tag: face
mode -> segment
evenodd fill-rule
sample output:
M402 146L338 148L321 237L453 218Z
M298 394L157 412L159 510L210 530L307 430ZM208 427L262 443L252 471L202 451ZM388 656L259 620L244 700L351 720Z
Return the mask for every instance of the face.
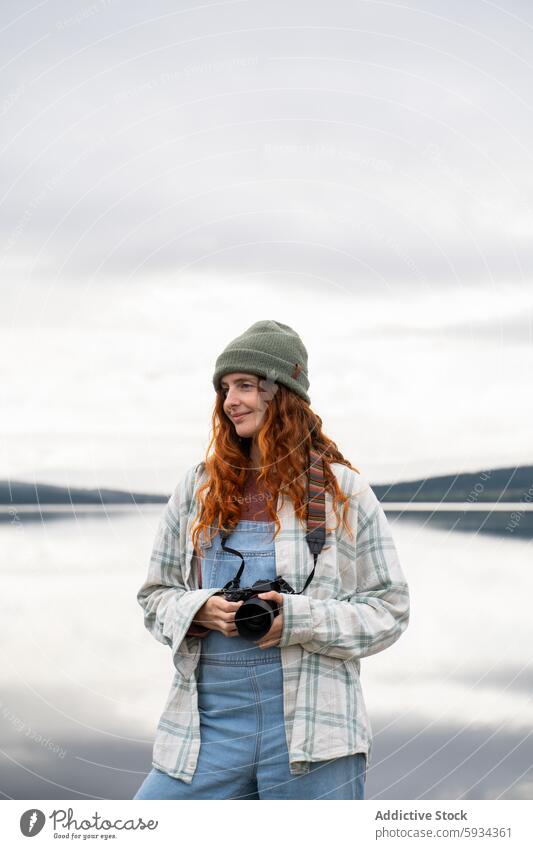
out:
M259 431L267 408L266 394L261 391L260 383L261 379L257 376L245 373L233 373L222 376L221 385L224 395L223 407L225 412L233 423L237 434L241 437L251 437Z

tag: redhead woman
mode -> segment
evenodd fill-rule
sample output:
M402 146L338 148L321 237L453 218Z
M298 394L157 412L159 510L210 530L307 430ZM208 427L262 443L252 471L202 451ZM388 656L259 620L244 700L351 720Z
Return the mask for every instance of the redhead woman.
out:
M321 418L310 407L307 351L297 332L281 322L260 320L227 345L216 361L213 382L216 393L212 437L204 460L188 468L168 502L155 539L148 574L137 595L148 631L171 650L175 672L170 692L157 727L151 769L134 799L363 799L372 746L372 734L361 687L360 660L392 645L409 624L409 593L384 511L367 481L323 431Z

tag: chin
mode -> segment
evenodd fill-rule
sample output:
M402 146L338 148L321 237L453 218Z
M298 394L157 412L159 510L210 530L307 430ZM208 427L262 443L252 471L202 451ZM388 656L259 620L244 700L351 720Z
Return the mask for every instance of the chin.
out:
M242 438L252 438L254 435L255 431L251 430L241 430L237 429L237 435L241 437Z

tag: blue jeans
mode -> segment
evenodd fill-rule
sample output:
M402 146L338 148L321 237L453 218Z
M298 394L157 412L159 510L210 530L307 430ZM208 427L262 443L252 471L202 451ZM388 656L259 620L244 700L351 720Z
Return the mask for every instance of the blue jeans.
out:
M310 763L310 772L298 775L290 774L283 708L283 675L279 648L259 649L254 642L237 636L229 638L214 629L202 642L202 653L197 672L201 743L196 770L190 784L153 768L133 798L140 799L363 799L366 774L366 753L358 753L326 761ZM261 577L272 581L276 576L273 536L275 523L241 520L226 543L243 554L246 564L240 586L249 586ZM218 535L202 560L202 584L206 587L221 587L235 575L241 559L221 550Z

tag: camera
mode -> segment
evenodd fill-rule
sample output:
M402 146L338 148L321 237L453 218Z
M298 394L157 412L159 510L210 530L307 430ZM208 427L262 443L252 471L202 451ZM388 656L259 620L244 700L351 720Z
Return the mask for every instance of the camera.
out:
M250 587L241 588L235 587L222 590L219 594L223 595L226 601L233 602L243 601L244 602L236 612L235 617L235 624L240 637L251 640L257 640L264 636L270 630L275 618L279 613L279 605L272 600L258 598L258 594L273 591L292 594L296 591L282 578L272 581L259 579Z

